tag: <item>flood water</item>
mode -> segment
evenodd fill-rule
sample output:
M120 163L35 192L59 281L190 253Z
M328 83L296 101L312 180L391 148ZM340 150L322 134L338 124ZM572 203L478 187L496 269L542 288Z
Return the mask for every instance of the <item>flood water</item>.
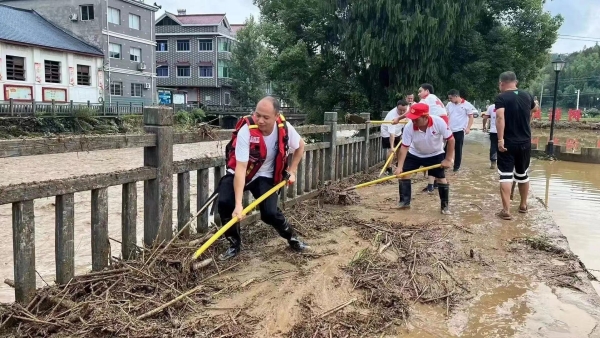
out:
M598 243L600 243L600 222L598 222L598 211L600 211L600 165L559 161L552 162L533 159L530 168L531 187L532 193L543 201L563 234L567 239L571 249L584 263L593 274L600 279L600 256L598 252ZM554 136L554 143L566 146L568 151L578 153L582 147L600 147L600 133L589 131L575 131L557 130ZM543 149L549 140L549 130L533 129L532 134L532 143L538 143L538 149ZM474 131L467 139L467 144L478 144L489 148L489 138L480 131ZM600 283L593 282L596 291L600 294Z

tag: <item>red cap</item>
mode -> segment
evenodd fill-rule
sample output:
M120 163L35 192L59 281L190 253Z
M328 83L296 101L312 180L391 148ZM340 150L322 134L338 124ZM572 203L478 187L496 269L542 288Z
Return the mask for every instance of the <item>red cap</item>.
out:
M413 120L417 119L420 117L429 115L429 107L427 104L423 103L416 103L410 107L410 111L406 116L407 119Z

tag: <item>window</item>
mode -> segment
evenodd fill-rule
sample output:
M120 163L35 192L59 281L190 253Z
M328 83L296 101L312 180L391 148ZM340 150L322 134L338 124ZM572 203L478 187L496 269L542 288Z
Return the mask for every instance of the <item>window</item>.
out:
M190 70L190 66L177 66L177 77L190 77L191 75Z
M137 30L140 30L140 16L132 14L129 14L129 28Z
M7 80L25 81L25 75L24 62L26 58L8 55L6 57L6 68Z
M228 78L230 77L230 73L229 66L228 62L224 60L220 60L219 62L218 75L219 78Z
M137 62L141 62L141 49L139 48L132 48L134 47L130 48L130 61Z
M168 66L158 66L157 69L157 77L168 77L169 75L169 70Z
M122 90L122 83L120 82L111 82L110 85L110 95L115 96L122 96L123 91Z
M134 97L142 97L142 93L143 85L140 83L132 83L131 86L131 96Z
M231 50L231 44L229 39L221 38L218 40L219 44L219 52L230 52Z
M169 51L168 50L168 40L157 40L157 42L156 51L163 52Z
M94 9L93 5L82 5L81 7L80 5L81 21L87 21L94 20Z
M110 43L109 46L109 57L112 58L117 59L121 59L121 45L112 43Z
M48 83L60 83L61 81L60 66L60 62L54 61L50 61L46 60L44 61L45 71L45 82Z
M200 39L198 40L199 46L199 51L212 51L213 49L213 43L212 39Z
M113 8L109 7L108 10L107 17L108 15L108 21L111 23L118 25L120 25L120 10Z
M77 84L80 85L91 86L90 68L89 66L81 65L77 65Z
M200 66L199 69L199 77L208 78L212 78L213 76L213 67L211 66Z
M224 93L224 105L230 105L231 103L230 97L230 93L229 92L225 92L227 93Z
M190 41L188 40L177 40L177 51L190 51Z

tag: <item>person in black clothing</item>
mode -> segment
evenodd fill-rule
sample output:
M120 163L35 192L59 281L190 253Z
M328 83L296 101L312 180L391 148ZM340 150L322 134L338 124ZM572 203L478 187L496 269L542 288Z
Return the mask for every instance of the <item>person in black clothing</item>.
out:
M501 92L495 99L496 117L496 124L498 143L497 167L500 177L500 186L503 209L497 214L501 218L507 220L513 219L510 213L510 194L513 181L517 182L521 199L519 209L520 213L527 213L527 200L529 189L529 181L528 172L531 154L531 132L530 125L531 115L536 106L532 95L527 92L517 88L518 81L514 72L509 71L500 74L499 88Z

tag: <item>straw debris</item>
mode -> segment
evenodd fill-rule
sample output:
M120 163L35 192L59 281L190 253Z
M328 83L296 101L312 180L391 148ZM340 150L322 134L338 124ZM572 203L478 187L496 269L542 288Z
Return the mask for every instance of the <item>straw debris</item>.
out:
M40 289L33 300L26 306L15 304L0 306L2 329L20 337L79 336L126 336L130 337L193 336L211 333L220 336L245 337L254 319L244 312L237 313L241 325L230 324L231 318L201 316L192 321L185 321L192 314L197 313L228 287L213 283L212 279L220 274L239 267L240 261L220 263L210 258L199 264L192 264L189 254L201 244L198 239L205 241L209 236L199 236L195 238L174 241L165 251L158 247L151 249L139 248L141 252L136 260L125 261L112 256L112 265L105 270L75 277L65 285L56 285ZM212 257L220 245L216 245L208 251L207 257Z

